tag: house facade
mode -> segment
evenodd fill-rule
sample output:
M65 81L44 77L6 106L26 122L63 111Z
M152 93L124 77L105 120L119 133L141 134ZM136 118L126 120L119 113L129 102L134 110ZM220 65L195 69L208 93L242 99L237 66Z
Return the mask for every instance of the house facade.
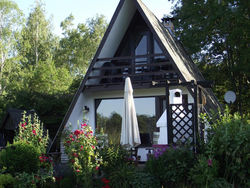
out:
M174 142L183 137L194 137L198 128L198 123L197 114L202 111L208 112L212 109L218 109L220 106L211 89L194 63L188 55L181 44L170 30L166 29L162 23L156 17L143 3L141 0L121 0L114 14L101 43L73 100L53 142L59 138L60 133L65 128L71 126L74 131L83 120L83 116L87 119L93 130L98 131L102 130L112 138L111 141L115 143L119 141L119 137L121 122L120 112L123 101L125 77L130 77L133 87L140 132L141 134L142 146L149 146L157 142L154 138L154 134L160 131L160 126L155 126L161 118L167 108L170 113L165 117L168 122L168 143ZM183 130L173 130L173 125L171 122L180 126ZM185 129L186 124L192 128L192 132ZM177 114L180 112L186 115L185 118ZM177 116L180 120L174 122Z

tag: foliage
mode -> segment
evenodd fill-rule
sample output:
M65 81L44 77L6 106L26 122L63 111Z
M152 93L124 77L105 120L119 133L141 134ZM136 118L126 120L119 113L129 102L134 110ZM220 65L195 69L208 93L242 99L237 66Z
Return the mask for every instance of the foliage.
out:
M108 175L114 171L118 168L118 169L123 166L126 165L127 165L128 161L127 162L128 156L128 152L119 145L115 145L109 144L108 146L104 146L104 148L101 148L100 151L100 156L102 157L103 161L102 165L101 166L101 170L103 170L106 175Z
M72 76L79 75L84 75L86 71L90 61L93 57L105 31L107 26L104 16L98 16L98 15L94 18L88 20L85 24L81 23L77 25L77 28L73 28L73 23L74 19L73 15L69 15L61 24L61 27L63 31L63 37L60 41L59 47L56 52L56 62L59 67L63 66L67 68L70 72Z
M218 175L218 167L219 169L218 163L216 160L209 158L203 155L200 155L197 160L196 164L194 166L190 171L190 175L189 173L190 178L194 184L195 185L201 187L210 187L211 185L216 179Z
M249 166L250 164L250 154L249 152L250 144L249 140L250 136L250 125L248 116L244 119L238 114L230 115L227 110L213 125L211 125L209 141L208 140L207 154L211 156L218 161L220 167L218 171L218 177L225 178L228 182L236 185L249 186L250 174Z
M188 173L190 169L193 165L194 159L193 153L190 149L183 147L169 147L162 155L155 157L151 157L146 163L146 172L150 173L152 175L161 182L161 185L166 186L179 186L188 182Z
M16 178L16 182L15 187L18 188L31 188L42 187L46 187L47 184L48 186L48 182L53 182L55 181L51 172L47 173L42 172L36 173L32 173L20 172L22 173L18 173L15 178Z
M10 81L9 77L13 70L15 70L15 66L17 66L18 65L16 61L18 59L18 55L16 55L16 49L17 39L19 35L20 26L22 26L22 22L23 22L22 18L22 13L15 2L8 0L1 0L0 3L0 58L0 96L6 94L6 88Z
M56 40L53 36L51 30L50 21L46 20L44 7L41 1L36 1L35 5L33 9L30 13L27 19L26 25L27 26L22 29L22 36L20 40L18 41L19 45L18 47L19 53L22 57L21 62L22 66L27 68L31 68L31 69L39 63L37 62L45 62L51 60L52 60L53 54L53 50L55 49L56 45Z
M99 157L99 154L96 148L97 144L97 141L90 126L89 127L86 123L82 123L84 124L81 124L81 129L78 129L73 132L69 131L71 130L66 130L65 134L66 136L64 144L65 148L65 151L68 156L70 163L71 161L71 166L75 175L76 175L77 181L78 183L82 182L84 186L88 187L92 187L93 185L92 175L97 173L100 165L101 161Z
M0 188L10 187L14 187L13 186L15 182L15 181L14 177L10 174L0 174Z
M38 117L35 113L32 115L26 116L26 113L24 112L22 120L19 125L19 132L16 136L15 135L14 142L23 142L31 145L37 148L40 152L42 154L46 153L46 149L48 142L48 131L46 132L43 127Z
M225 91L232 90L236 92L237 96L236 102L231 106L234 111L249 112L248 98L250 89L249 88L249 78L250 74L249 65L249 37L250 33L249 10L249 1L239 0L225 0L215 1L200 0L202 1L192 0L188 1L182 0L177 0L172 14L175 19L174 23L175 27L175 34L179 40L183 43L187 50L202 71L206 79L210 80L215 82L215 90L222 103Z
M137 188L160 188L161 186L160 187L160 182L150 174L149 173L137 171L134 175L132 179L130 180L131 182L131 186Z
M134 177L135 173L135 169L134 166L128 164L124 164L126 165L119 166L115 169L111 173L109 177L110 181L110 186L113 188L121 188L119 187L127 188L131 187L131 182Z
M137 170L133 165L126 163L125 165L119 166L112 171L108 177L109 177L109 183L110 187L119 188L119 187L128 188L132 187L141 188L157 188L161 187L159 182L158 179L156 179L150 174L149 173Z
M7 168L6 171L14 175L15 173L24 172L28 173L37 172L40 166L39 160L40 152L39 148L36 147L25 142L15 142L15 143L11 145L7 145L7 147L0 152L0 165Z

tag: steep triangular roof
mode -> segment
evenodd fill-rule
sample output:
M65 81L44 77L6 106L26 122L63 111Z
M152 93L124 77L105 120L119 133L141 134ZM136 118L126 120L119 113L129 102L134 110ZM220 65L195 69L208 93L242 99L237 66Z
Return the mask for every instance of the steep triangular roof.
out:
M168 58L169 62L173 68L174 71L178 73L178 79L183 82L188 82L193 80L198 81L205 81L202 75L194 63L191 59L187 54L182 46L169 31L165 29L165 28L152 12L145 6L141 0L120 0L115 12L101 42L97 51L81 84L77 92L74 97L70 106L56 135L57 138L59 131L60 133L67 122L72 111L81 93L87 88L94 84L98 86L97 79L89 79L97 76L101 73L98 68L103 67L105 60L109 60L109 58L114 58L118 48L122 41L133 20L136 13L139 12L147 26L153 34L153 36L164 53ZM204 89L207 99L207 108L217 109L219 106L219 104L211 89ZM121 83L119 87L122 88Z
M28 110L28 111L17 109L9 108L11 109L8 109L6 114L4 118L3 119L2 123L0 125L0 130L6 129L7 130L13 130L13 131L17 129L20 122L21 122L23 115L24 111L26 114L26 116L30 116L28 115L34 116L35 113L37 113L33 110ZM11 120L11 124L7 124L7 120L9 119Z

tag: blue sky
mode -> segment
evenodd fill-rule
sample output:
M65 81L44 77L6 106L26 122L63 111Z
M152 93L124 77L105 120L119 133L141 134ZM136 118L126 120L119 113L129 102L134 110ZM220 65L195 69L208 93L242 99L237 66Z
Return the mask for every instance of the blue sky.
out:
M60 24L71 12L75 18L75 24L81 23L85 23L86 19L94 17L97 14L101 15L101 14L105 16L108 22L109 22L120 0L43 0L45 4L46 13L48 18L52 16L52 24L54 27L54 33L60 35L61 31ZM155 15L160 19L162 18L164 14L170 14L171 3L167 0L142 0ZM35 0L14 0L18 5L20 9L24 12L27 17L34 4Z

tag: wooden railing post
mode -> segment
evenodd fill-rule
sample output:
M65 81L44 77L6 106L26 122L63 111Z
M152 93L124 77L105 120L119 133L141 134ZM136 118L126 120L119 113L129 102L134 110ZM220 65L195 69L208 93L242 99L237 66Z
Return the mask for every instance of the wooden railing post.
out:
M171 109L169 99L169 85L167 81L166 82L166 88L165 86L166 92L166 113L167 127L168 135L167 133L168 139L168 144L172 144L173 142L173 131L171 117L172 113L171 115Z

